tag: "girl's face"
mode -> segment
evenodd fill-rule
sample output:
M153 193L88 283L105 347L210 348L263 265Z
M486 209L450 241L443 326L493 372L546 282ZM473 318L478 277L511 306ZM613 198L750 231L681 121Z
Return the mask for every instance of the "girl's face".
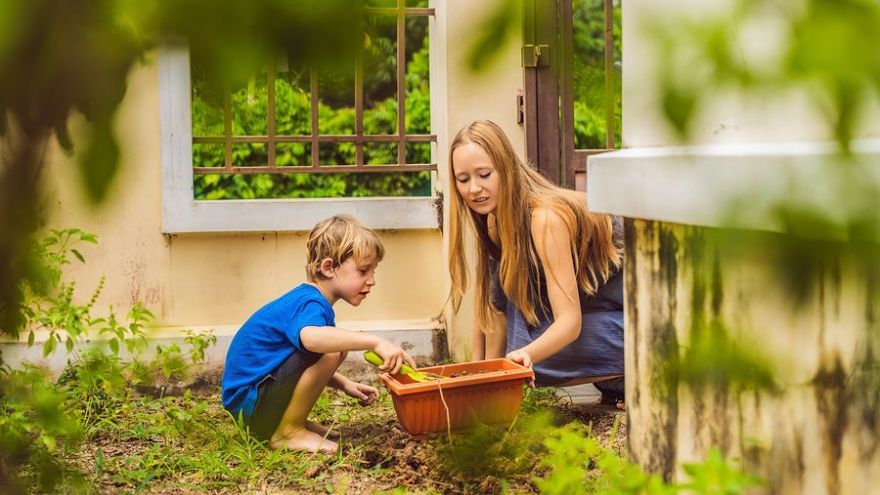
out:
M489 156L481 147L473 143L467 143L456 148L452 155L452 165L456 188L460 196L471 209L480 214L484 215L495 212L497 205L500 181L498 173Z

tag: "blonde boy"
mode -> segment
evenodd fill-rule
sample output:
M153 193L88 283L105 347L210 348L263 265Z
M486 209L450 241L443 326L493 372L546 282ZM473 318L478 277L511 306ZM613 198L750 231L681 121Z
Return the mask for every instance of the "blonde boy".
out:
M300 450L336 452L338 435L306 419L325 386L337 388L366 406L378 398L378 390L371 386L355 382L336 372L348 351L372 349L384 358L383 371L397 372L403 363L414 365L413 360L397 345L373 335L336 328L333 306L340 299L356 307L367 297L375 283L374 272L385 251L376 234L348 216L338 215L321 222L312 229L307 242L308 258L306 269L308 282L301 284L279 298L265 305L250 317L236 334L228 350L222 382L222 398L224 407L237 417L241 415L255 437L268 441L271 448L287 448Z

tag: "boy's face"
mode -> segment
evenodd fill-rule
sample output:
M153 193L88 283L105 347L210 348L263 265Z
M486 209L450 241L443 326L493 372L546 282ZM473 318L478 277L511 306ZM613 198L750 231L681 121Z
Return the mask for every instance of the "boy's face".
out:
M375 284L374 274L378 262L375 255L370 255L358 261L351 257L334 270L334 275L331 279L331 286L335 296L354 306L358 306L366 297Z

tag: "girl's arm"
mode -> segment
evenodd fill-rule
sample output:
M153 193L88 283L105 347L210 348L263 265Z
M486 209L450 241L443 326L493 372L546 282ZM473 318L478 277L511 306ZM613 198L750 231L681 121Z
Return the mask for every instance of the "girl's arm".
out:
M482 335L484 348L484 359L491 359L504 357L506 353L507 333L506 314L495 314L493 321L489 322L491 328L489 333ZM496 220L494 215L490 214L487 223L487 228L490 239L498 246L499 240L497 232ZM479 332L482 334L479 329L475 329L475 332Z
M496 316L495 320L492 324L491 332L486 334L481 331L480 326L475 323L472 330L472 360L478 360L500 358L505 356L506 352L507 333L506 322L506 315L501 314Z
M475 321L472 331L472 360L479 360L505 357L506 349L507 330L506 325L506 316L502 314L496 316L493 321L487 323L491 326L490 332L484 334L481 329L481 323ZM497 233L494 216L490 214L487 227L490 238L497 244L498 242ZM482 303L477 296L475 304L478 305Z
M577 283L571 249L571 235L566 224L558 214L548 209L536 209L532 215L531 233L537 253L544 270L548 295L554 321L540 337L528 345L512 352L508 357L525 365L544 360L559 351L579 337L582 319Z
M502 358L506 355L507 335L506 315L500 315L496 315L495 319L492 323L492 331L485 335L486 349L485 359Z
M472 330L472 360L481 360L486 359L486 347L485 336L476 321L474 323Z

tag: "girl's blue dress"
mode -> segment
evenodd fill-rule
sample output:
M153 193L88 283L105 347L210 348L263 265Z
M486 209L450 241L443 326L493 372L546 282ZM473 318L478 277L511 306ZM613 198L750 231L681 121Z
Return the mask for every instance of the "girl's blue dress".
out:
M581 292L580 299L582 314L581 332L577 339L554 355L534 365L536 386L553 386L578 378L624 374L623 265L591 296ZM541 282L540 297L544 299L545 312L537 305L538 326L529 325L520 310L506 298L499 281L497 263L493 263L493 285L491 291L492 301L496 308L506 313L507 321L507 352L524 347L542 335L553 322L552 313L546 291L543 269L539 275ZM616 217L613 222L615 243L622 247L623 240L622 221Z

